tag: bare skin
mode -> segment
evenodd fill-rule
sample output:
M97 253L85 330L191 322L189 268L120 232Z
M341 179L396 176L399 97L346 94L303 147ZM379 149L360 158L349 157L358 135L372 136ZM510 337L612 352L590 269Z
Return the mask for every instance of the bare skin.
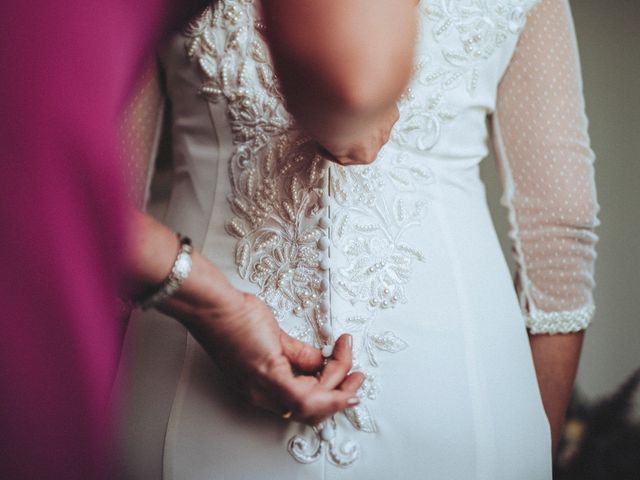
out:
M580 354L584 337L584 332L553 335L530 335L529 337L539 386L545 411L550 424L552 437L552 450L555 454L565 418L577 371Z

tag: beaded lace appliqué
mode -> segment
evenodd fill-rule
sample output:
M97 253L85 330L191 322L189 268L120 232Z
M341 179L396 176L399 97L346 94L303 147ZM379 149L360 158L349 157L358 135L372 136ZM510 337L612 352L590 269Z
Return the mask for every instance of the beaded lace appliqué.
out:
M373 330L377 313L406 301L405 286L410 277L412 262L424 261L424 254L407 242L406 232L418 224L425 211L425 202L416 194L433 180L429 169L409 163L404 155L379 160L372 166L346 168L327 164L313 142L298 133L280 95L265 46L259 34L261 28L250 0L226 0L206 9L188 30L187 52L190 59L198 64L204 76L201 94L213 104L225 102L235 147L229 165L231 193L228 199L234 216L226 224L226 231L237 239L235 258L238 274L259 286L259 295L280 319L293 316L302 319L289 333L314 345L322 345L339 331L353 333L355 366L368 376L358 394L364 399L374 399L378 387L375 376L367 368L376 367L378 352L396 353L406 348L407 343L389 330ZM303 463L317 461L325 451L327 460L345 468L359 457L359 445L348 439L340 439L335 420L331 419L314 429L312 437L297 435L290 440L288 448L294 458ZM330 314L330 288L353 305L364 305L367 314L336 318ZM366 432L376 432L375 421L365 404L343 412L356 429ZM340 250L347 262L331 270L328 254L329 247ZM386 200L381 189L387 184L394 186L393 202Z
M226 101L235 149L229 164L229 176L233 190L228 199L234 215L226 224L227 232L238 239L235 256L239 274L260 286L260 297L278 313L292 312L301 317L313 317L319 302L321 278L318 272L320 256L315 245L322 235L322 228L306 220L321 212L324 160L314 149L310 142L291 129L291 120L278 93L265 47L257 35L253 18L253 4L247 1L221 2L216 8L208 8L189 30L188 56L198 62L206 78L200 92L212 103Z
M226 223L226 231L237 239L235 258L238 274L259 286L259 296L272 308L277 318L300 318L300 322L288 333L320 347L340 330L354 336L354 369L365 372L366 380L359 393L363 403L343 413L355 428L364 432L377 432L376 422L365 400L374 399L379 388L375 373L381 353L397 353L408 347L407 342L388 329L375 327L382 312L407 301L406 290L414 264L425 260L424 254L410 242L412 229L418 227L426 211L425 189L434 180L431 171L406 154L393 154L387 148L373 165L346 168L325 162L314 143L299 133L284 106L265 45L259 34L262 27L257 18L252 0L223 0L206 9L188 30L187 54L200 67L204 77L201 93L212 104L225 104L235 147L229 165L231 192L228 199L233 215ZM431 77L429 64L423 69L418 65L417 83L440 85L425 102L409 90L401 106L401 118L391 138L399 145L427 150L438 141L441 125L454 119L456 113L446 108L445 91L454 87L453 74ZM357 443L340 437L334 418L315 428L311 437L296 435L289 441L288 450L297 461L310 464L324 455L331 463L346 468L360 456ZM341 317L332 315L330 297L333 292L354 307L354 314ZM331 249L345 260L332 266L328 253ZM441 1L443 13L453 12L444 8L470 2ZM474 71L473 61L452 70ZM485 45L480 56L491 55ZM463 15L459 13L456 25L462 25ZM490 9L478 0L470 3ZM494 49L499 46L498 37L494 37Z
M348 266L334 271L334 287L338 293L353 304L364 301L372 309L386 309L406 301L404 286L410 278L412 263L416 261L424 262L424 254L409 243L406 234L407 230L418 226L426 208L426 201L419 195L421 187L431 184L433 177L430 169L411 161L406 154L387 158L385 150L372 166L332 167L332 199L336 204L332 237L334 244L338 245L348 260ZM389 201L383 192L383 186L393 184L394 199Z
M416 62L414 80L401 101L401 117L392 134L392 140L402 146L410 146L422 151L427 151L434 147L440 138L442 127L453 120L457 115L456 109L447 103L447 92L464 85L468 95L474 95L479 78L479 66L493 55L510 36L517 35L524 27L527 12L538 0L436 0L421 3L420 8L424 16L421 35L425 35L427 30L433 33L426 41L444 45L437 55L419 53Z

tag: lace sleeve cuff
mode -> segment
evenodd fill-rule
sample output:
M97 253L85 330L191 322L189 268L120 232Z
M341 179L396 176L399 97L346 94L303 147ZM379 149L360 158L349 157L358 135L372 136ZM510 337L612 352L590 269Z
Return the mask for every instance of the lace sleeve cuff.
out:
M592 303L579 309L567 311L549 312L538 311L526 314L526 326L531 334L558 334L578 332L586 329L593 319L595 307Z

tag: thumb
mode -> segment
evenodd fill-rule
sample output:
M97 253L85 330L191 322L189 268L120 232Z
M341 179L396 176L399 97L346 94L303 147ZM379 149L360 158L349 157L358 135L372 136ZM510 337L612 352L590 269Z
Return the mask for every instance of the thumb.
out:
M319 371L323 366L323 358L320 350L302 342L281 331L280 339L284 354L291 364L293 368L306 373L313 373Z

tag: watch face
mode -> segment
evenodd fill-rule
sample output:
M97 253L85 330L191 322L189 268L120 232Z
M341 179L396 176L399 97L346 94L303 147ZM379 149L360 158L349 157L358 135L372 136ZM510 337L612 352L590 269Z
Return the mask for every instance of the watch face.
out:
M181 278L185 278L189 273L191 269L192 265L192 260L190 255L186 253L181 253L176 260L175 264L174 269L176 275Z

